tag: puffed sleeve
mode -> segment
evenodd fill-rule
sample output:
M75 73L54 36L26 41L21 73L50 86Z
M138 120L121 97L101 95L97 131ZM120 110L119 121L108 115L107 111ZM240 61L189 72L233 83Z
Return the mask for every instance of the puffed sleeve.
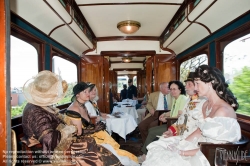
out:
M33 137L35 138L42 144L44 153L48 155L52 153L55 148L59 143L61 138L61 134L60 131L56 130L57 126L58 126L60 121L59 120L54 114L48 112L42 108L37 106L31 105L27 106L29 107L25 107L23 117L23 124L24 134L29 137Z
M85 106L87 110L89 115L92 116L97 116L97 114L95 110L95 109L90 101L87 101L85 104Z
M198 122L198 126L202 132L202 135L206 138L207 142L218 143L234 142L238 141L241 137L241 130L239 125L236 119L227 117L217 117L213 118L207 118L203 121L199 123Z

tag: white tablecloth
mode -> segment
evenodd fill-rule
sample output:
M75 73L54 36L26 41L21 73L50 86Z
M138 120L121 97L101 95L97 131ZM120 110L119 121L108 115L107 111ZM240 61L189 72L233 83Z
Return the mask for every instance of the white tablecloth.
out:
M122 102L118 102L116 103L120 106L124 106L129 105L133 106L133 101L124 102L126 101Z
M124 103L124 104L128 103L132 103L129 105L136 106L134 105L138 104L138 100L127 99L123 99L125 100L121 100L123 101L118 103Z
M132 116L137 123L138 114L135 108L135 106L131 107L122 106L120 107L115 106L113 109L112 113L113 113L119 112L126 113Z
M134 131L137 126L137 124L132 116L128 114L124 113L124 115L121 115L121 118L116 118L112 116L108 115L111 117L106 119L106 128L110 135L114 132L118 134L123 138L126 140L126 135Z

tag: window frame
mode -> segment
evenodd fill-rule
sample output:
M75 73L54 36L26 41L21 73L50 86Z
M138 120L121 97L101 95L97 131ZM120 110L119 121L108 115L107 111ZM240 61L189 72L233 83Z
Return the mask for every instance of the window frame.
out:
M44 41L37 38L36 37L25 30L17 26L16 24L12 23L11 24L11 35L31 45L37 50L38 62L38 72L39 72L45 69L45 53L44 49L45 47L45 43ZM13 120L13 119L17 119L23 116L22 115L23 114L18 115L10 118Z
M64 52L53 46L51 46L50 63L51 61L50 66L50 71L52 71L52 64L53 66L52 62L53 62L52 60L54 56L56 56L68 61L71 62L76 65L77 73L77 82L79 82L80 78L80 61L78 61L71 56ZM67 103L61 105L57 105L57 108L61 109L66 108L70 105L71 102Z
M12 23L11 24L11 35L30 44L31 45L37 50L38 58L38 72L45 70L45 42L42 40L36 37L25 30Z
M216 67L222 71L224 74L224 70L223 65L224 67L223 60L223 52L226 46L235 40L241 37L250 33L250 21L242 26L219 38L215 41L216 45ZM236 111L237 117L237 119L243 129L249 132L250 132L250 130L248 126L250 125L250 116L239 114Z
M54 56L57 56L71 62L76 65L77 69L77 83L80 79L80 61L78 61L74 58L66 53L53 46L51 46L51 50L50 61L51 62L50 65L50 69L52 72L52 60Z
M177 73L177 77L175 77L179 79L180 77L180 69L181 65L183 62L193 58L202 54L206 54L207 55L208 63L209 65L210 63L209 48L209 46L207 45L205 45L201 47L192 52L177 60L177 69L176 67L177 72L175 73Z
M223 60L223 52L226 46L235 40L241 37L250 33L250 22L249 22L233 31L215 40L216 48L216 67L222 71L224 74L224 72L223 65L224 67Z

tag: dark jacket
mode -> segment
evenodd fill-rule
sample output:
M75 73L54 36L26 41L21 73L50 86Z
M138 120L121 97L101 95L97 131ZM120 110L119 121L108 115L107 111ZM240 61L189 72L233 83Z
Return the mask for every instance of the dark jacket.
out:
M135 97L137 97L137 88L133 85L132 85L128 87L127 96L127 98L132 99L133 99L133 95Z
M127 89L122 89L124 90L121 90L120 95L120 99L122 102L123 99L127 99L127 92L128 90Z
M109 91L109 99L110 109L110 113L112 113L113 109L113 95L111 89Z

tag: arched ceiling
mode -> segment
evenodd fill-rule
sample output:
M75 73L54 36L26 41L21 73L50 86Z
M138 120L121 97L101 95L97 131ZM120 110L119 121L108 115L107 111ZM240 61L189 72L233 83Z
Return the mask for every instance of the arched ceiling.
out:
M26 0L11 0L10 5L11 12L15 13L55 40L63 45L73 52L80 56L90 55L97 56L101 56L103 52L114 53L110 57L111 69L125 68L127 66L134 68L143 64L147 55L141 56L142 51L154 51L154 55L159 54L164 54L169 57L172 53L177 55L241 15L249 11L250 7L249 0L242 0L238 1L234 0L164 0L127 0L125 1L117 0ZM136 33L128 35L121 33L117 28L117 23L126 20L134 20L141 23L141 27ZM121 56L127 56L125 52L137 52L130 55L133 59L130 65L121 62ZM174 23L183 12L185 13L183 18L177 28L172 29ZM190 6L197 2L197 4L191 11ZM171 29L171 34L166 36ZM81 23L79 27L79 19Z

